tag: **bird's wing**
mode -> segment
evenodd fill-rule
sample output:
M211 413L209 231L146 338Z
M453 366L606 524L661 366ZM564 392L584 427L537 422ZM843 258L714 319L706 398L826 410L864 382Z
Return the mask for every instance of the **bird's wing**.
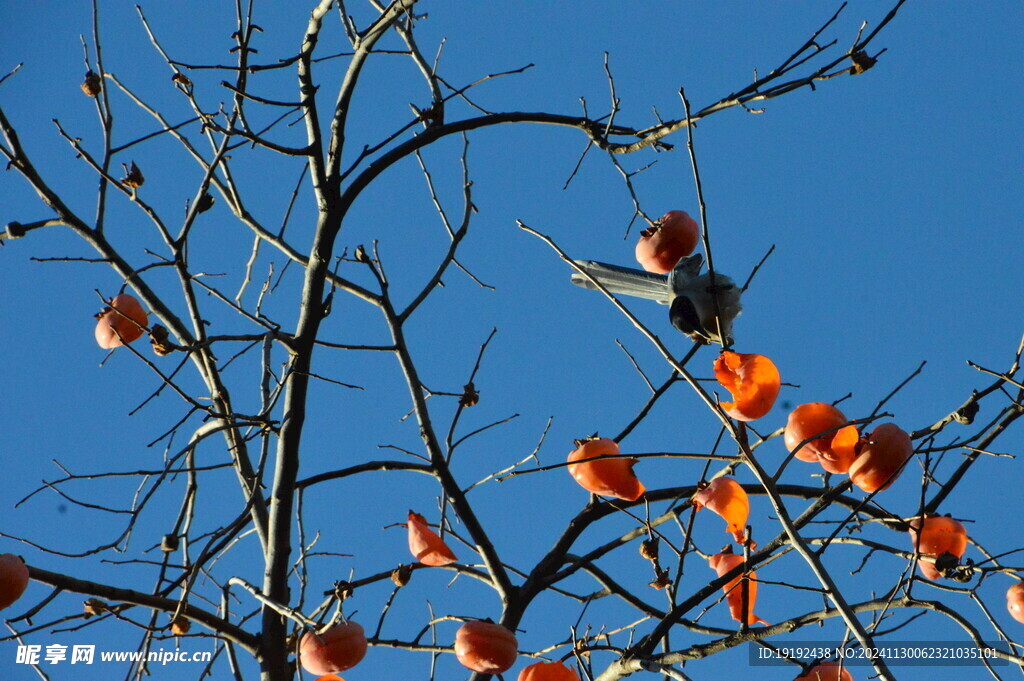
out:
M698 336L710 341L710 335L706 330L692 300L683 294L674 298L670 307L670 321L672 325L683 333L690 336Z
M708 304L701 312L701 324L707 332L707 336L714 342L721 344L722 341L718 333L718 327L720 322L722 335L729 339L732 335L732 326L735 319L742 311L741 292L739 288L731 278L725 275L716 273L715 280L715 287L717 291L718 312L720 316L716 324L715 308L712 296L713 292L709 273L704 273L694 280L694 286L702 289L708 293Z
M574 261L577 266L599 282L612 293L633 296L652 300L668 305L670 293L666 276L648 272L639 269L623 267L595 261ZM571 274L571 282L575 285L592 290L596 288L588 279L578 272Z

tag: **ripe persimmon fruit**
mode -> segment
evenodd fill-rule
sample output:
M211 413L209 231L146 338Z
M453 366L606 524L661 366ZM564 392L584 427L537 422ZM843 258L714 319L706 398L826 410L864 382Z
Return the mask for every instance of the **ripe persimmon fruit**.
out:
M732 619L743 623L743 586L741 582L744 576L740 575L731 580L723 586ZM720 553L712 555L709 559L709 566L714 569L719 578L745 562L743 556L732 553L730 548ZM746 623L750 625L759 623L767 625L768 623L753 613L757 598L757 590L756 573L752 571L747 574L747 612Z
M911 520L909 533L912 545L921 555L935 558L944 553L948 553L960 558L966 550L968 538L964 525L949 516L926 516L923 522L920 517ZM932 581L939 579L942 575L933 562L919 559L918 566L923 576ZM921 534L918 542L918 533Z
M595 461L587 461L595 457L619 455L620 451L616 442L607 438L595 438L576 441L577 448L567 456L570 463L568 467L569 472L580 485L592 493L632 501L636 500L647 490L632 471L636 460L628 457L600 459Z
M299 660L302 666L307 672L317 675L332 674L352 668L362 660L366 654L368 646L363 627L358 623L349 621L335 625L318 635L313 632L308 632L300 639Z
M846 423L847 419L840 410L829 404L821 402L812 402L797 406L789 415L784 433L784 440L787 451L794 452L794 457L804 462L818 462L822 452L831 450L831 443L836 433L834 429ZM804 445L799 445L808 440Z
M720 402L721 406L728 415L736 420L748 422L758 419L768 413L774 405L781 386L781 378L778 370L772 361L763 355L738 353L724 350L714 362L714 372L716 380L730 392L734 402Z
M853 461L848 470L851 481L863 490L870 493L887 489L898 477L902 469L913 453L913 446L908 434L894 424L886 423L876 427L864 441L859 453Z
M643 269L651 273L666 274L673 269L680 259L693 253L700 237L700 227L685 211L674 210L667 213L650 227L642 231L635 249L636 259Z
M1006 594L1007 602L1007 608L1012 617L1019 622L1024 623L1024 582L1017 582L1008 589Z
M454 647L457 658L462 665L473 671L489 674L500 674L512 667L518 654L518 643L514 634L504 626L491 622L474 620L465 623L457 632Z
M6 553L0 556L0 610L8 607L18 600L27 588L29 581L29 571L23 560L17 555Z
M457 561L457 557L440 536L431 529L423 516L410 510L407 521L409 549L413 556L421 563L428 566L443 566Z
M706 507L724 519L727 524L726 530L733 533L735 540L739 543L743 543L750 508L748 496L740 484L730 477L720 477L713 480L695 494L691 502L698 508Z
M137 299L130 295L122 293L112 299L109 305L96 315L97 323L95 330L95 338L99 346L104 349L113 349L134 341L141 337L148 322L147 314Z
M560 662L539 662L528 666L521 671L517 677L517 681L579 681L579 677L575 671Z
M845 667L841 667L839 662L830 660L821 662L811 667L806 674L800 676L794 681L853 681L852 675Z

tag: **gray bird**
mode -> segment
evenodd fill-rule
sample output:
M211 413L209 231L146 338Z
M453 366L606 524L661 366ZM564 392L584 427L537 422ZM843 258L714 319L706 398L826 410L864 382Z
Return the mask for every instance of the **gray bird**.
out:
M642 270L593 261L574 261L577 266L603 285L609 292L648 299L669 306L669 315L672 325L693 339L722 344L723 335L728 346L732 344L732 323L741 312L740 289L730 277L716 272L714 288L712 287L710 273L700 273L704 258L699 252L681 259L667 276ZM571 282L578 286L593 290L597 288L579 272L573 272ZM717 289L718 320L716 324L715 293Z

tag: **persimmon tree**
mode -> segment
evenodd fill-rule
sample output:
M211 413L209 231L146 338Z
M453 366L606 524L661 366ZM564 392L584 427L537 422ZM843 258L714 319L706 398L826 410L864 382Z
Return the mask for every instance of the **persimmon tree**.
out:
M740 274L708 212L721 198L703 193L701 131L707 126L744 126L772 100L814 90L818 103L888 63L883 42L905 1L901 0L844 34L844 6L807 21L806 33L743 82L723 82L717 95L698 100L676 83L645 83L643 91L670 92L675 106L627 120L611 53L596 68L610 99L585 98L572 109L530 110L501 85L538 77L524 62L501 71L489 62L447 68L429 1L312 4L304 28L261 21L257 3L236 4L229 60L215 60L165 13L139 6L134 25L149 43L146 66L111 60L105 7L93 6L79 88L42 103L76 175L68 180L37 160L43 140L19 134L26 124L10 113L31 64L0 79L3 185L38 198L33 211L4 215L3 258L35 258L94 283L74 295L99 318L63 322L59 333L96 342L113 355L101 368L121 419L146 426L150 449L123 446L121 423L106 422L100 440L75 439L76 448L105 452L104 470L88 471L69 454L54 457L62 474L38 486L16 479L25 507L56 494L77 512L115 518L46 537L3 534L0 550L24 556L31 582L23 594L23 567L14 555L0 557L0 601L10 630L0 640L24 645L68 630L139 649L205 646L216 653L200 677L285 681L307 673L400 669L403 676L488 678L496 670L538 678L615 680L649 672L673 679L702 679L701 666L736 649L779 649L794 640L870 650L899 635L921 616L948 621L979 651L1000 640L994 660L1024 665L1001 602L986 602L980 585L995 582L1020 619L1015 540L982 547L957 520L981 520L979 509L951 505L950 497L1023 413L1018 348L1000 369L983 369L969 395L920 395L936 418L911 423L886 410L892 396L914 385L885 375L869 398L804 392L788 410L776 402L788 374L738 322L725 347L692 340L580 270L588 242L527 208L533 188L516 180L531 170L473 154L478 140L514 139L524 123L578 146L564 154L568 188L579 187L591 167L616 175L624 219L590 228L629 233L620 264L631 265L636 240L658 233L665 209L694 236L712 280L722 263ZM476 197L486 183L514 185L524 208L488 238L531 250L538 269L567 288L571 271L589 280L588 304L617 312L604 340L632 333L629 362L650 391L640 405L617 399L617 387L580 370L571 343L550 342L581 403L617 412L556 443L559 414L515 431L488 363L508 363L508 375L548 370L501 344L503 317L483 303L505 256L473 246L487 212ZM683 157L694 181L674 176L680 204L655 207L644 197L658 156ZM820 658L785 657L780 678L810 678ZM96 115L89 129L66 121L65 109L90 107ZM768 254L734 285L756 292ZM883 656L867 654L877 678L899 678ZM657 449L647 452L630 443L646 427ZM687 439L690 423L703 422L714 436ZM142 663L128 672L182 675ZM672 427L655 427L672 403ZM539 316L548 302L539 295L529 302ZM31 319L32 334L56 331ZM55 408L49 420L76 419ZM394 97L412 103L397 115Z

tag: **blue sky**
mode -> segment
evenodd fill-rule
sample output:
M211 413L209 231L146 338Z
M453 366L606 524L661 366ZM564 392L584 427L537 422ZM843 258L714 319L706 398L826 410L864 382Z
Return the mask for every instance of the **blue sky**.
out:
M788 383L774 411L753 426L764 434L784 425L788 404L842 399L847 416L863 416L922 363L924 370L885 406L908 432L939 420L992 380L965 363L1006 370L1024 332L1020 274L1021 94L1017 69L1024 10L1019 2L909 1L871 47L888 49L874 69L763 103L764 114L729 110L702 121L694 133L716 267L742 281L772 245L775 250L755 279L736 325L737 350L770 355ZM586 140L571 129L518 125L472 133L468 160L478 214L458 257L492 292L454 270L409 325L410 342L425 384L434 391L459 391L492 327L498 327L476 379L482 403L463 415L462 434L516 413L518 417L471 440L456 456L456 475L466 486L529 455L553 419L538 455L542 463L562 462L576 436L618 433L647 399L648 389L615 341L619 340L656 384L669 374L663 359L606 299L568 285L569 270L546 245L516 228L517 219L550 236L572 256L632 265L636 228L623 240L633 207L620 175L595 149L564 190ZM834 2L600 3L590 10L545 2L424 3L417 40L429 56L445 38L439 71L454 85L535 63L528 71L473 89L473 101L491 110L579 113L583 97L590 113L607 111L606 51L622 106L617 121L638 127L681 116L680 86L698 110L776 67L836 9ZM182 402L169 393L128 417L160 384L130 352L118 351L105 364L91 337L98 290L109 298L122 282L102 265L34 262L30 258L90 256L69 231L39 230L0 249L0 319L8 360L0 366L5 405L0 531L74 553L117 537L124 518L78 509L51 492L13 506L42 483L62 476L53 459L75 472L159 468L167 443L146 447L184 415ZM0 7L0 74L25 63L0 89L0 102L41 174L85 217L94 214L96 178L56 133L54 117L89 149L100 148L94 106L77 90L84 70L79 35L92 31L86 5L50 1ZM392 357L322 351L314 371L366 390L314 383L300 476L399 453L379 446L421 449L402 378ZM351 573L365 576L408 560L402 529L384 529L414 508L436 522L436 486L422 476L380 473L315 489L306 496L308 531L321 531L318 549L355 556L320 558L311 568L313 594ZM357 201L339 237L339 250L377 241L397 301L408 302L448 245L417 165L412 159L391 169ZM588 499L563 470L485 484L470 494L495 541L517 567L529 568ZM1020 548L1019 460L983 456L941 510L969 522L970 535L993 553ZM103 3L101 29L105 67L178 123L192 115L129 3ZM380 55L369 62L355 100L349 156L409 119L409 105L430 102L419 75L401 56ZM183 61L229 63L234 4L200 8L141 3L166 50ZM686 386L676 386L621 445L628 452L708 451L717 436L714 419ZM438 613L497 617L497 600L477 585L434 571L418 574L387 616L385 633L401 638L423 625L429 600ZM642 207L655 217L671 209L698 210L684 136L674 136L675 152L618 157L627 172L657 163L633 178ZM209 280L234 296L252 239L221 203L199 222L191 252L193 270L226 275ZM158 137L120 160L136 160L148 178L144 196L177 222L202 176L172 141ZM279 226L300 168L265 152L240 150L234 170L255 214L268 225ZM0 552L22 553L31 564L97 581L151 587L149 568L54 557L0 536ZM308 14L305 5L256 3L261 61L291 56L298 47ZM862 549L837 547L826 563L854 599L890 585L903 565L892 557L875 557L854 577ZM384 343L387 331L370 305L340 296L323 332L336 343ZM125 552L107 559L149 559L181 502L181 479L156 494ZM537 601L523 623L522 648L534 651L565 637L580 607L552 597ZM125 201L112 199L109 233L131 261L145 264L161 245L150 224ZM459 139L450 138L424 155L450 213L460 215ZM373 650L348 680L428 675L426 656ZM0 224L50 216L14 171L0 175ZM229 473L218 473L199 496L206 530L223 523L241 498ZM816 598L771 585L762 587L759 615L773 622L819 606ZM108 623L76 633L35 634L35 642L92 642L132 650L139 634ZM666 458L637 465L648 486L694 484L703 464ZM889 3L851 2L827 35L845 49L863 20L876 25ZM239 410L258 409L258 363L247 354L227 374ZM293 329L302 277L292 266L263 309ZM105 481L68 487L78 499L130 505L137 481ZM905 517L916 511L921 468L914 463L880 502ZM668 326L665 308L640 301L630 308L680 356L690 345ZM286 234L301 251L308 245L316 210L308 186L300 194ZM115 97L116 141L123 142L156 129L151 119ZM262 569L252 536L220 568L258 584ZM957 631L930 614L898 635L907 640L958 640ZM760 572L762 579L814 584L802 561L789 555ZM1001 603L1010 578L995 575L978 592L1004 628L1017 632ZM648 567L630 551L600 564L618 578L643 585ZM371 630L390 589L370 588L348 607ZM209 109L229 99L218 73L192 72L199 98ZM244 320L207 298L203 314L222 332L252 332ZM596 628L634 621L616 602L588 608L583 621ZM264 246L244 302L252 306L270 266L279 275L285 260ZM281 70L256 83L268 98L295 98L295 73ZM695 542L705 552L724 544L719 520L698 515ZM632 523L616 519L585 534L579 552L615 537ZM180 314L180 291L173 278L155 269L150 282ZM751 515L758 538L775 536L769 505L758 496ZM985 621L969 599L920 585L920 591ZM341 75L341 61L318 65L326 105ZM0 666L15 681L38 677L13 665L13 645L2 643ZM707 669L746 670L745 648L710 662ZM334 15L321 44L325 54L345 49ZM782 482L819 484L806 464L793 463ZM997 452L1020 454L1022 435L1013 428L994 445ZM455 406L450 398L431 398L436 423L446 424ZM707 378L716 351L705 347L689 365ZM902 667L898 679L931 679L941 668ZM224 462L223 445L211 441L198 452L205 463ZM785 455L778 439L759 450L770 467ZM78 595L65 595L47 613L78 612ZM843 631L834 623L799 637L835 640ZM703 585L713 573L694 559L686 578ZM902 548L906 538L870 528L864 534ZM720 605L704 615L712 626L732 626ZM53 678L109 678L96 667ZM304 133L297 124L274 139L299 144ZM998 396L983 402L979 424L994 418ZM456 677L461 668L444 658L438 678ZM25 597L35 603L49 590L33 583ZM366 275L349 263L344 274L369 285ZM962 454L952 452L938 474L952 471ZM796 673L779 668L765 678L791 679ZM474 114L453 105L449 119ZM975 668L956 678L986 678Z

